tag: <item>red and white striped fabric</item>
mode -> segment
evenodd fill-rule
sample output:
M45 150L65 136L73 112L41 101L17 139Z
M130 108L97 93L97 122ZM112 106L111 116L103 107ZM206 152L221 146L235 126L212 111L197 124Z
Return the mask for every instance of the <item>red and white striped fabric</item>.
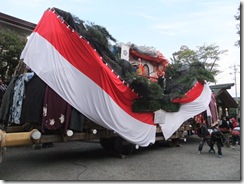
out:
M108 66L104 63L102 59L92 46L76 32L60 19L54 11L47 10L31 35L21 55L27 65L45 82L66 101L83 114L96 123L106 128L113 130L130 142L143 146L147 146L151 143L155 142L156 127L153 121L153 113L134 113L131 108L133 100L137 97L136 93L115 75Z
M71 105L94 122L104 127L115 131L122 137L130 142L143 146L147 146L151 143L155 143L156 127L154 123L154 113L138 113L132 112L132 101L138 96L105 64L99 55L85 39L72 29L52 10L47 10L31 35L21 55L21 59L48 85L58 94ZM207 109L211 96L211 91L206 83L199 93L198 97L191 102L181 105L180 111L175 113L169 113L165 112L165 121L160 124L162 128L164 136L167 139L176 131L185 120Z
M164 118L165 122L161 124L158 125L160 125L163 132L164 137L166 140L171 137L174 132L181 126L183 122L206 110L207 110L208 107L211 100L211 96L212 92L207 83L203 84L199 82L197 82L193 88L187 93L186 93L185 97L173 100L175 102L177 102L181 104L180 108L178 112L171 112L173 113L164 112Z

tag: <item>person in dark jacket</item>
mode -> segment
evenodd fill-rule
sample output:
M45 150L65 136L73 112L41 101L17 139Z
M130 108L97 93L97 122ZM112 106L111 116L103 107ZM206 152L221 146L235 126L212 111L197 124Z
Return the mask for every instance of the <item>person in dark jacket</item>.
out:
M230 128L229 123L228 119L229 120L228 116L224 115L221 116L221 121L219 123L218 127L220 131L224 134L224 137L228 138L224 140L227 140L225 141L225 145L228 147L230 147L230 143L231 131L231 126Z
M219 128L226 128L224 129L229 130L229 128L230 128L226 118L227 117L223 115L222 114L220 123Z
M214 148L215 143L217 144L218 152L218 157L221 158L222 158L222 150L223 144L225 140L225 138L223 134L219 129L217 124L214 124L212 127L212 132L210 138L210 148L209 152L215 149ZM215 151L214 152L215 154Z
M198 123L196 124L197 130L197 134L199 138L200 136L201 140L198 147L198 154L200 154L203 148L204 143L207 142L207 144L209 144L208 142L209 134L210 136L208 129L206 125L202 123Z

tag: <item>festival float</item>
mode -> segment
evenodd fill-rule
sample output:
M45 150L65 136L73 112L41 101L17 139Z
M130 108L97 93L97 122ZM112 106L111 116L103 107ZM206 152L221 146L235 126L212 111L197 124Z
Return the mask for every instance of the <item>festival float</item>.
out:
M105 149L109 149L121 154L125 154L135 148L146 147L160 141L171 142L185 137L184 131L192 130L192 126L187 122L191 118L209 108L212 94L207 81L213 81L213 76L205 69L203 64L199 62L188 64L175 63L171 65L159 50L152 48L129 43L122 43L112 46L108 44L108 39L115 40L103 27L93 24L88 25L73 16L68 12L55 8L49 8L45 12L29 38L25 47L22 52L19 64L3 98L0 110L1 129L0 136L1 159L6 148L16 146L33 145L34 148L40 148L44 145L61 142L97 140Z

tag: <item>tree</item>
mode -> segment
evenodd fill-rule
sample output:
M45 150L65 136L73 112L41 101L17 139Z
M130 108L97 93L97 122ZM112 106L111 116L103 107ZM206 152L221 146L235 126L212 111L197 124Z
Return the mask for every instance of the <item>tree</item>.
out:
M181 45L180 51L176 52L173 53L173 60L171 57L171 61L173 61L173 63L183 63L188 64L192 63L192 62L197 60L196 51L189 49L187 46L183 45L182 47Z
M237 31L236 33L239 35L239 39L235 44L235 46L240 47L240 23L239 23L236 25ZM237 15L234 16L237 21L239 22L240 21L240 5L238 9Z
M218 65L217 61L221 60L220 59L220 55L221 55L227 52L227 50L219 50L219 46L217 46L214 44L206 45L204 44L203 46L199 46L198 45L197 50L192 50L190 49L186 46L181 46L180 51L176 52L173 53L173 60L171 57L171 61L174 63L178 63L189 64L196 62L200 62L205 66L206 70L207 70L213 74L213 76L217 76L216 75L221 72L217 69Z
M5 80L10 78L19 62L20 55L26 43L26 37L24 37L13 31L9 29L1 29L0 32L0 73L1 77Z

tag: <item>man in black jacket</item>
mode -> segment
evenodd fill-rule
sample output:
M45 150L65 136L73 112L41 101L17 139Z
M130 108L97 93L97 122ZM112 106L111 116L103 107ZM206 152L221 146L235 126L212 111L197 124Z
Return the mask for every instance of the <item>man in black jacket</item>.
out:
M210 143L210 151L213 150L214 150L214 146L215 142L217 144L218 152L218 157L221 158L222 158L222 150L223 144L225 140L225 138L223 134L219 129L217 124L214 124L212 127L213 130L211 134Z
M198 154L200 154L203 148L204 143L205 143L206 141L209 146L208 139L209 134L210 136L208 129L206 125L202 123L198 123L196 124L197 130L197 134L201 139L201 141L198 148Z

